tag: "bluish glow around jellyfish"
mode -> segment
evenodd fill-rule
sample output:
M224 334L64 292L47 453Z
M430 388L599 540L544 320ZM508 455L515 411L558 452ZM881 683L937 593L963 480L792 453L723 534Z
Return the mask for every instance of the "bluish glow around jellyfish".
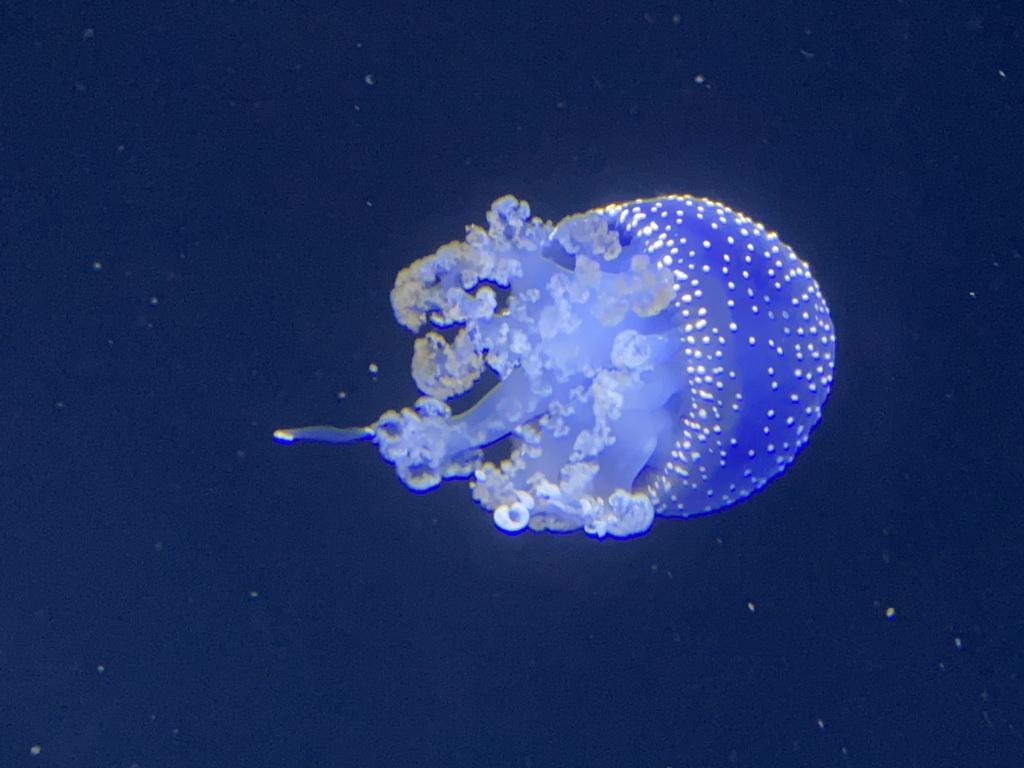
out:
M424 397L364 428L313 427L277 430L276 439L347 442L371 438L408 488L422 492L452 478L469 478L473 496L504 532L585 530L589 535L624 537L646 533L656 516L684 517L712 512L741 501L786 469L818 423L833 380L835 339L828 307L808 267L775 233L718 203L686 196L668 196L611 205L551 223L530 216L529 205L508 195L495 201L487 215L488 229L470 225L464 240L448 244L399 272L390 296L397 321L419 335L414 345L412 376ZM487 367L501 380L467 411L454 415L448 401L472 389ZM482 449L508 437L509 455L496 463L485 460Z

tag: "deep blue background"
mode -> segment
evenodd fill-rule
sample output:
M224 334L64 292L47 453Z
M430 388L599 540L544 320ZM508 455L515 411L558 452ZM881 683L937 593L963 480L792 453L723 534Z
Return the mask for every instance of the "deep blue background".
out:
M578 3L70 2L7 1L0 14L0 765L51 767L490 766L520 768L579 766L1024 766L1024 452L1021 441L1024 267L1024 18L1017 3L621 2ZM658 521L649 535L628 541L498 532L459 482L422 496L408 492L370 446L279 446L269 438L274 427L305 423L365 424L416 395L407 373L413 339L393 321L387 295L397 270L480 221L493 198L513 192L550 219L608 202L674 192L711 196L768 223L812 265L832 308L839 338L837 382L822 424L793 468L748 502L703 519Z

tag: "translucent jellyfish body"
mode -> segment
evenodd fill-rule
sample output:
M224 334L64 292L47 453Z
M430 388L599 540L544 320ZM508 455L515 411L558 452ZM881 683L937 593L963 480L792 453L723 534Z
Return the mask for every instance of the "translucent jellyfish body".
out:
M390 296L397 321L419 335L414 346L412 375L423 396L414 405L384 414L365 428L313 427L277 430L277 439L339 442L372 439L409 488L423 492L451 478L469 478L473 496L504 532L582 530L597 537L645 534L656 516L684 517L712 512L744 499L791 464L820 418L833 378L835 338L828 307L807 265L771 231L719 203L687 196L668 196L610 205L552 223L531 217L528 204L508 196L496 200L487 215L488 229L470 225L464 240L448 244L399 272ZM447 402L475 387L487 367L501 380L472 407L456 416ZM505 458L487 462L482 448L495 444L509 449Z

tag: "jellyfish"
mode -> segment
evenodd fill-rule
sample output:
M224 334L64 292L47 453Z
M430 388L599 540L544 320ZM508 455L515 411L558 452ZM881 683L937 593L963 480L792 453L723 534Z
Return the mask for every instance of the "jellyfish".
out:
M276 430L276 440L339 443L372 440L408 489L426 491L449 479L468 478L473 497L503 532L583 530L591 536L624 538L647 533L656 517L686 517L714 512L745 499L788 468L819 421L833 381L836 340L827 304L809 268L773 231L720 203L694 197L673 195L613 204L551 222L532 216L528 203L507 195L495 201L487 214L487 229L471 224L463 240L451 242L400 271L390 295L396 321L416 334L411 374L422 396L412 406L389 411L367 427L314 426ZM469 408L455 414L450 401L479 387L488 368L498 381Z

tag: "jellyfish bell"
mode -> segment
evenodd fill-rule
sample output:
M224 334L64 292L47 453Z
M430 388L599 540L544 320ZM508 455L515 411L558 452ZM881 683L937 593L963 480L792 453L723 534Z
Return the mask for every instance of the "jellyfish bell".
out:
M400 271L390 296L397 321L419 335L414 346L412 375L423 396L412 406L385 413L371 426L341 429L322 426L277 430L277 440L345 443L372 439L407 487L422 492L452 478L469 478L473 496L504 532L583 530L593 536L629 537L647 532L655 516L684 517L712 512L743 500L787 468L819 420L833 380L835 338L828 307L808 267L775 233L721 204L688 196L667 196L605 206L552 223L531 216L528 204L508 195L495 201L487 215L488 227L468 226L465 240L449 243ZM488 368L500 381L469 409L456 415L447 402L473 388ZM508 438L509 453L497 462L485 460L483 448Z

